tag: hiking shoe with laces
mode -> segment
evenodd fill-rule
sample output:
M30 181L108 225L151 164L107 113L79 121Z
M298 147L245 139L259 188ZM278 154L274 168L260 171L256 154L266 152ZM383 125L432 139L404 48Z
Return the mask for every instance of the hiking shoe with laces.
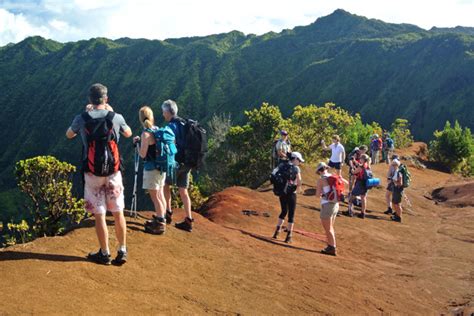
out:
M145 224L145 232L152 234L159 235L164 234L166 231L166 224L165 220L160 218L156 219L155 218L151 221L147 221Z
M383 213L388 215L393 214L393 210L390 208L389 208Z
M336 248L332 246L328 245L328 246L320 251L323 254L328 255L335 256L337 255Z
M401 217L397 216L399 215L394 214L391 218L391 220L397 222L401 223L402 220Z
M166 224L171 224L172 222L172 218L173 212L168 210L166 210L165 218L166 220Z
M116 258L112 260L112 263L115 265L122 265L127 262L127 252L124 252L118 249Z
M182 230L190 232L192 232L193 225L194 219L191 219L187 217L181 222L179 222L175 224L175 227Z
M292 234L290 233L288 233L285 240L285 243L292 243Z
M89 253L87 256L87 260L91 261L98 264L108 265L112 264L111 263L110 255L108 254L106 255L102 254L102 252L100 248L96 253Z
M359 213L357 216L358 218L365 219L365 213Z

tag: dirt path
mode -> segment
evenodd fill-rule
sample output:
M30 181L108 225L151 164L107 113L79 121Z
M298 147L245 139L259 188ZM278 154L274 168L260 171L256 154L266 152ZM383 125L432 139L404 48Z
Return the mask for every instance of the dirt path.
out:
M319 202L313 195L299 195L295 228L299 230L292 245L270 239L279 213L277 197L264 188L259 192L239 187L229 188L215 196L213 207L205 214L211 220L196 214L196 230L190 234L171 227L164 236L153 236L143 233L143 220L130 220L128 224L130 260L124 267L99 266L83 260L86 253L98 247L92 226L78 229L62 237L39 239L31 243L0 250L0 276L3 291L0 314L93 314L97 313L170 314L313 314L317 313L352 314L356 313L435 314L474 308L474 207L456 208L427 199L433 189L461 182L458 178L441 172L411 168L414 181L407 193L412 205L402 224L391 222L384 213L384 189L371 190L369 200L369 216L365 219L337 217L336 228L339 257L328 257L318 253L325 246L323 230L319 222ZM311 194L316 179L310 167L304 169L305 190ZM384 179L386 165L374 166L374 173ZM259 215L243 215L242 210L256 210ZM149 218L152 213L142 213ZM183 215L178 211L177 219Z

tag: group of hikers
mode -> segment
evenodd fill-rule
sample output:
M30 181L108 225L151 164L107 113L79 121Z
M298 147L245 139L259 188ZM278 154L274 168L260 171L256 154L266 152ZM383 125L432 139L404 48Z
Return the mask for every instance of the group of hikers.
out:
M127 138L132 137L132 131L121 114L116 113L108 103L108 89L98 82L89 88L89 103L84 112L76 116L65 134L70 140L79 134L83 144L83 165L85 209L95 217L95 228L100 247L99 251L89 253L87 258L94 262L107 265L111 264L122 265L128 260L126 241L126 221L124 215L124 189L121 170L121 157L117 146L121 135ZM144 160L143 181L143 189L148 190L155 209L153 219L145 222L145 231L154 234L163 234L166 230L166 225L171 223L173 214L171 206L171 185L177 185L185 213L185 218L180 222L175 223L175 227L188 232L192 231L194 221L191 210L191 201L188 191L191 169L199 165L202 152L199 148L188 150L187 141L199 128L196 122L178 117L178 107L175 101L167 100L161 106L162 114L168 125L163 128L157 128L152 110L148 105L140 108L138 117L143 129L141 135L133 138L139 154ZM109 248L106 215L107 210L114 216L116 238L119 243L116 257L112 260ZM203 146L207 149L207 140L201 134L198 143L206 142Z
M89 103L84 112L74 117L71 125L66 132L66 137L70 139L80 135L83 147L82 153L85 209L95 217L95 229L100 247L99 251L89 253L87 258L94 262L107 265L112 264L121 265L127 262L128 256L126 242L126 221L124 215L124 189L121 170L121 159L118 147L120 136L128 138L132 136L132 131L121 114L116 113L108 103L108 89L98 82L89 88ZM140 123L143 128L141 135L133 138L138 155L144 160L143 179L143 189L147 190L156 211L152 219L145 222L144 226L146 232L159 235L165 233L167 224L172 223L171 186L177 185L186 216L182 221L175 223L175 227L188 232L192 231L194 221L191 210L191 202L188 190L191 170L200 166L207 147L207 139L204 131L195 121L182 119L178 115L178 106L174 100L165 100L161 106L162 116L167 123L165 127L160 128L156 126L153 110L148 106L141 107L138 114ZM316 186L316 194L320 199L321 207L320 218L327 236L328 246L320 252L330 255L336 255L336 242L334 230L334 223L339 210L339 202L344 201L344 185L349 185L347 216L354 216L353 205L359 202L361 207L360 218L365 218L367 203L366 196L369 188L368 183L372 183L371 159L367 154L368 147L363 145L351 152L347 157L338 135L334 135L332 144L328 146L322 141L322 149L331 151L330 163L320 162L315 171L320 177ZM284 241L291 244L296 205L296 193L302 193L302 185L300 165L304 160L301 153L292 151L287 131L281 130L281 138L273 145L274 168L271 177L275 194L279 196L281 211L273 238L279 238L286 217L288 217L287 234ZM405 178L401 176L401 165L397 156L393 154L393 141L386 132L383 139L374 134L371 141L372 161L378 162L380 150L383 158L389 165L387 192L386 196L388 209L385 214L393 214L392 220L401 222L402 214L401 203ZM109 248L106 214L107 210L113 214L118 248L116 257L112 260ZM345 162L349 167L349 180L342 178L342 167ZM335 175L328 172L330 168L336 169Z
M404 190L410 183L410 175L405 165L401 164L399 157L394 152L394 141L385 130L382 139L375 133L370 139L370 151L372 158L368 154L369 146L363 145L357 147L347 155L338 135L332 135L332 143L328 147L322 139L321 144L323 151L332 151L328 164L321 162L316 166L316 174L320 176L316 184L316 196L320 198L320 218L327 237L327 247L323 249L321 253L334 256L337 254L334 224L336 218L339 214L339 203L345 201L345 184L349 187L347 196L348 210L342 214L351 217L355 216L354 205L360 206L360 213L356 216L362 219L366 218L367 202L367 194L370 189L380 184L380 179L373 177L371 166L373 162L378 163L382 151L382 160L388 164L386 195L387 210L383 213L391 216L391 221L402 222L402 199L404 195ZM302 183L299 165L304 161L301 153L292 151L288 133L285 129L280 132L281 137L275 142L272 151L274 162L274 168L271 175L274 194L280 197L281 211L273 237L277 239L282 229L285 218L288 213L287 235L284 242L291 243L293 230L296 204L296 193L302 193ZM348 167L349 171L348 181L342 177L342 167L345 163ZM335 169L334 174L330 173L329 169Z

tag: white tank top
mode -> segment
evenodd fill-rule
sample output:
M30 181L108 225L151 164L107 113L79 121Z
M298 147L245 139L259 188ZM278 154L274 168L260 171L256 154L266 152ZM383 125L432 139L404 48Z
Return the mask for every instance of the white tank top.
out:
M322 187L323 194L320 200L320 204L322 205L328 203L330 202L326 199L325 195L331 191L331 189L329 185L326 185ZM330 176L330 174L326 174L323 176ZM327 180L326 181L327 183Z

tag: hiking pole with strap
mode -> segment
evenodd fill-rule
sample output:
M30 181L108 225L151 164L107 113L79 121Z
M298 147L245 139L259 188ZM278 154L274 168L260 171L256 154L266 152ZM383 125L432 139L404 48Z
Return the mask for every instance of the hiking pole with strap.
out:
M140 143L136 142L134 146L134 182L132 198L131 206L130 211L130 217L138 218L137 217L137 181L139 165L139 159L138 144Z

